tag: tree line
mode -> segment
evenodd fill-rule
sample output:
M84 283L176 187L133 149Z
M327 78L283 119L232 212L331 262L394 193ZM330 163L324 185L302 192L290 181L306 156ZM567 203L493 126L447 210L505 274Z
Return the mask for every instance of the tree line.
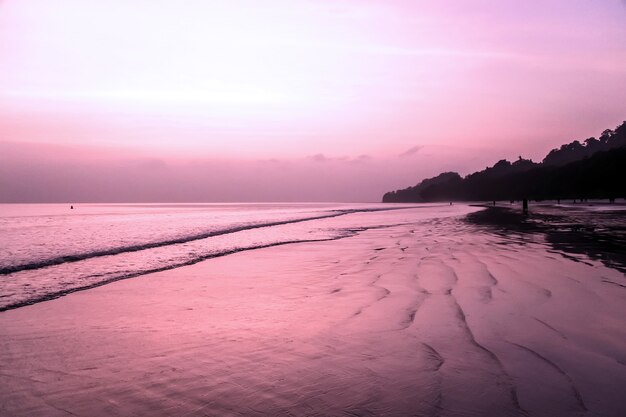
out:
M520 157L512 163L506 160L502 160L484 170L461 177L457 172L446 172L425 180L412 187L386 193L383 197L383 202L425 202L448 201L513 200L529 199L534 200L559 199L603 199L626 198L626 120L613 130L607 128L599 138L589 138L581 142L577 140L553 150L539 163Z

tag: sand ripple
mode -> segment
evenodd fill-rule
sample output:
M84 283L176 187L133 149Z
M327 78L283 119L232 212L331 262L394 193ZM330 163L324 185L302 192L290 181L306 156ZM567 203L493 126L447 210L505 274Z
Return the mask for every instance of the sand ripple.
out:
M506 242L504 237L482 233L451 218L369 230L339 241L298 244L242 253L111 285L0 314L0 415L9 416L408 416L621 416L626 405L622 390L626 383L625 277L620 273L591 261L586 264L551 254L540 240Z

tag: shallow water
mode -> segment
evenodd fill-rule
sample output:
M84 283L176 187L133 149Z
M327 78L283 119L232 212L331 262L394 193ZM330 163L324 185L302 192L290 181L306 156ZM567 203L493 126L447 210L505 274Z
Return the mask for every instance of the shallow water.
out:
M330 204L116 204L99 205L90 204L70 206L57 204L47 205L34 204L22 205L5 204L0 206L0 311L48 299L74 291L121 279L190 264L213 257L244 250L295 242L327 240L349 236L357 229L375 224L360 224L349 219L342 223L329 223L328 219L352 214L401 209L409 205L357 204L350 205ZM422 205L425 216L437 215L437 205ZM456 206L445 210L454 213L461 209Z
M545 240L551 250L573 259L578 259L583 263L586 259L597 260L626 274L626 204L590 204L532 204L528 215L523 215L519 206L506 204L496 207L487 207L484 211L472 213L465 219L470 223L484 230L495 233L510 240L515 237L520 238L538 235Z

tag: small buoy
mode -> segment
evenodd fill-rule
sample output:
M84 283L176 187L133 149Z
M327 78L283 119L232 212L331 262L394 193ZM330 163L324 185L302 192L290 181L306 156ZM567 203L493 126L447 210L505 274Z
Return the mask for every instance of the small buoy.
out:
M74 209L73 204L72 206L71 204L70 209Z

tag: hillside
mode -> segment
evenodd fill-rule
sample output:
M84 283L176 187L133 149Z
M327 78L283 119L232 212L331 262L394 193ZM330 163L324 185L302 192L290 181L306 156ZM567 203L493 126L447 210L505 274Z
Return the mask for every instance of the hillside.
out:
M499 161L493 166L471 174L463 178L456 172L447 172L421 182L415 186L386 193L383 197L383 202L423 202L446 201L507 200L531 199L609 198L626 197L626 121L614 130L606 129L598 139L592 137L583 142L575 141L550 151L540 164L521 158L512 163L506 160Z

